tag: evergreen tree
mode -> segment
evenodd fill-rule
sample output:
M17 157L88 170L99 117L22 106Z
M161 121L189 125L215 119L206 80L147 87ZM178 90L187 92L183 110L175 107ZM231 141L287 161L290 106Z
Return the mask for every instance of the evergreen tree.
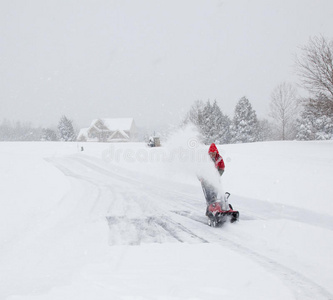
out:
M75 132L73 126L72 121L67 118L66 116L62 116L58 124L58 130L59 140L64 141L74 141L76 138Z
M301 118L297 120L298 131L296 137L297 140L314 140L315 138L315 136L312 124L310 120Z
M202 101L196 101L194 105L191 108L185 119L184 124L191 122L196 125L203 137L202 143L209 144L213 142L218 143L230 143L230 126L231 122L229 117L223 114L215 99L212 105L209 100L205 103Z
M230 130L231 122L230 118L226 115L223 114L219 106L218 106L216 101L214 101L212 108L212 113L211 120L212 118L211 137L213 142L225 144L230 142Z
M213 106L211 105L209 100L208 100L203 110L203 115L202 113L203 119L203 123L201 126L201 133L203 134L204 138L204 143L206 144L210 144L214 141L212 140L213 132L213 128L214 124L213 115L214 114L213 110Z
M308 99L304 101L303 110L300 119L297 120L298 128L296 139L301 140L324 140L333 139L333 110L325 96L321 95L320 99L312 100L314 99Z
M239 100L236 106L235 111L231 129L232 133L232 138L231 143L241 143L254 142L260 140L260 135L259 124L257 118L256 113L248 99L244 97Z

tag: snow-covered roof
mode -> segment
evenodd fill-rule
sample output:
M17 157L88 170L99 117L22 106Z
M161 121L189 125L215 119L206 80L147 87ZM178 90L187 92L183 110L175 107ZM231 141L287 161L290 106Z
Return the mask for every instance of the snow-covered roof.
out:
M79 136L80 138L81 135L86 136L87 136L88 130L90 128L84 128L80 129L78 137Z
M103 118L101 119L97 119L93 120L90 127L94 126L94 125L97 121L101 120L107 128L111 131L130 131L131 128L134 120L132 119L134 118Z
M119 139L119 134L126 139L129 139L129 136L122 130L118 130L116 131L115 131L113 135L112 134L111 139L116 138L118 138L115 136L118 136Z

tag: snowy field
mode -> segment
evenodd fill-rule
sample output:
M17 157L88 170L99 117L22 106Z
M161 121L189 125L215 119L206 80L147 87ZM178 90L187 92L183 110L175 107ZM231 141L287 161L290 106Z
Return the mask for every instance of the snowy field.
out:
M211 299L333 299L333 141L317 142L272 142L232 145L217 145L227 165L220 188L231 193L230 202L240 213L240 221L217 228L206 226L205 202L197 175L204 172L208 177L213 167L206 157L207 146L201 145L186 131L172 138L160 148L149 148L140 143L109 144L59 143L0 143L0 200L0 299L17 300L32 299Z

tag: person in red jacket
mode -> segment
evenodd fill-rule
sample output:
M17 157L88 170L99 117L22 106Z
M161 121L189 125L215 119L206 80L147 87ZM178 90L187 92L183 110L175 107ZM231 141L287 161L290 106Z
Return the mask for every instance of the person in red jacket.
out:
M215 144L213 143L212 143L209 148L208 152L211 158L215 164L215 166L218 171L221 177L224 172L225 166L223 159L219 153L219 152Z

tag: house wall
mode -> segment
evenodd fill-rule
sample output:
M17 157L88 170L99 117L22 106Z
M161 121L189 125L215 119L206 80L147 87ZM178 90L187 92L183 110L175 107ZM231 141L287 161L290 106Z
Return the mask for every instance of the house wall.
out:
M130 131L126 132L128 131L124 131L129 135L131 141L135 141L137 137L137 130L134 120L133 121L131 125Z
M82 142L86 142L87 141L87 137L86 136L82 134L83 135L80 135L77 139L77 141Z

